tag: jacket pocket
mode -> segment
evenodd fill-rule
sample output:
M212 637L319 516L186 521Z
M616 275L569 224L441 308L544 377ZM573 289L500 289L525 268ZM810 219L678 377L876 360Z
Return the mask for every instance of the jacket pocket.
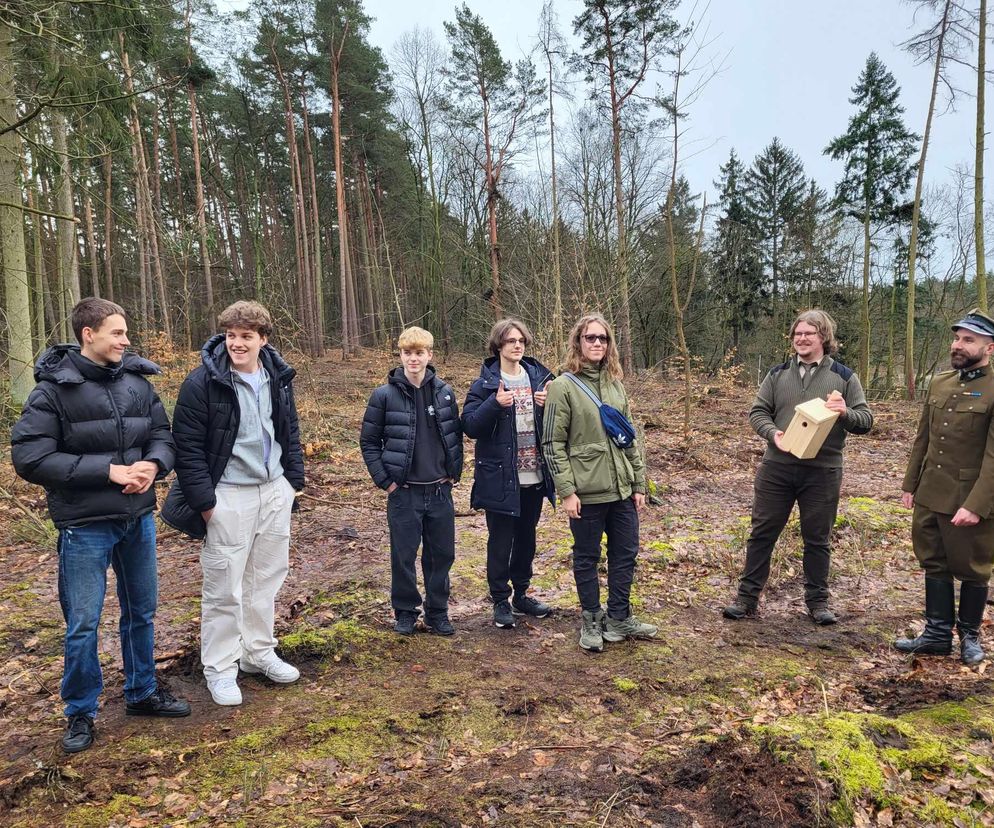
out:
M570 448L569 459L577 494L581 497L588 496L595 496L609 492L612 488L612 473L610 467L609 447L603 443L592 443Z
M475 463L474 472L474 481L471 499L475 508L485 508L490 505L502 503L507 497L504 477L505 473L504 462L485 458L478 458Z

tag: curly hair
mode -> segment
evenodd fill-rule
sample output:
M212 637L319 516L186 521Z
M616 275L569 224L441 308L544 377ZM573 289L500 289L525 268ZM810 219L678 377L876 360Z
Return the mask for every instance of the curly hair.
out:
M240 300L230 305L219 314L217 322L220 329L224 331L234 328L242 328L254 331L260 335L268 338L272 334L273 326L271 315L265 307L257 302L249 300Z
M620 357L615 338L612 328L604 316L598 313L591 313L580 318L574 326L569 335L568 342L568 352L564 367L568 371L575 373L581 370L584 363L582 352L581 338L591 323L598 323L603 326L609 338L605 355L600 362L601 368L606 369L611 378L619 381L623 379L624 374L621 366Z

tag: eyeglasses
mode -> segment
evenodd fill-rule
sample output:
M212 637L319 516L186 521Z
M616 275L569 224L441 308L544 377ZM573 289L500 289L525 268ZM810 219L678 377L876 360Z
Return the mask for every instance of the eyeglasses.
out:
M524 346L527 344L526 339L522 338L508 338L504 339L502 344L507 345L520 345Z
M607 345L610 341L610 337L605 334L583 334L583 340L589 344L599 343Z
M795 331L793 335L793 339L809 339L814 338L818 336L818 331Z

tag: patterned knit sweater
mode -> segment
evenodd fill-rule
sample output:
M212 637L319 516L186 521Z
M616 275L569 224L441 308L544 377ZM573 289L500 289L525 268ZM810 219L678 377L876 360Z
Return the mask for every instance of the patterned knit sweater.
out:
M823 467L841 467L846 432L865 434L871 430L873 418L857 375L850 369L826 355L804 386L796 356L789 361L771 369L762 382L749 415L750 422L754 430L768 442L764 461ZM802 460L787 452L783 452L774 445L773 436L778 431L785 431L793 418L795 405L817 398L825 398L835 389L844 397L847 408L846 414L838 419L815 458Z

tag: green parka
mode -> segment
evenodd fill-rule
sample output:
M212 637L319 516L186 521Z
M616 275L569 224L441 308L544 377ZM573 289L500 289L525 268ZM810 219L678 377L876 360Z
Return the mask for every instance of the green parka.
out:
M634 492L645 494L647 490L644 461L639 440L623 451L607 437L598 408L569 377L560 376L548 386L542 439L544 455L553 477L558 497L563 498L575 493L583 504L606 503L630 498ZM618 409L631 419L627 395L621 382L613 380L600 366L586 365L577 375L603 402Z

